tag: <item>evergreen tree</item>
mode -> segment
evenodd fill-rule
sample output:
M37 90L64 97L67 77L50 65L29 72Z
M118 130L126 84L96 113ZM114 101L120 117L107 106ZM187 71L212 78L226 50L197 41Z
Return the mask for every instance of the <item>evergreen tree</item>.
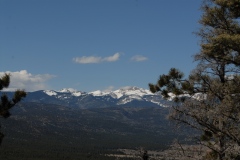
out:
M201 131L202 135L199 138L199 143L207 147L212 151L206 155L205 159L215 159L219 160L236 159L240 157L240 0L205 0L201 7L203 14L200 20L201 29L199 30L197 34L201 39L201 51L193 57L199 63L186 79L182 72L174 68L170 69L169 73L161 75L157 83L158 84L149 84L149 87L152 92L161 92L164 98L168 98L170 93L175 95L173 107L169 117L172 119L192 127Z
M2 94L0 104L0 117L7 118L11 115L9 111L9 110L19 102L21 101L23 97L26 97L26 92L25 92L22 90L17 90L12 98L13 99L9 99L7 95L6 94ZM10 75L8 74L6 74L0 78L0 90L1 90L8 87L10 83ZM2 141L4 134L0 132L0 145Z

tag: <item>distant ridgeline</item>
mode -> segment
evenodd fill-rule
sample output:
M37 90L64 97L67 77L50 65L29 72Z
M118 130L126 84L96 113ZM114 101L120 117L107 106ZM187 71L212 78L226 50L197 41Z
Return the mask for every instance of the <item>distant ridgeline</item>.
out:
M85 92L78 91L71 89L63 89L59 91L49 90L43 90L32 92L28 92L27 96L24 100L24 102L35 102L47 104L54 104L72 107L77 108L89 108L102 107L100 108L107 107L121 106L144 107L157 107L161 106L164 107L168 106L168 101L164 100L159 94L153 94L148 90L136 87L129 87L127 88L121 89L113 91L106 92L96 91L87 93ZM10 92L6 94L12 94Z

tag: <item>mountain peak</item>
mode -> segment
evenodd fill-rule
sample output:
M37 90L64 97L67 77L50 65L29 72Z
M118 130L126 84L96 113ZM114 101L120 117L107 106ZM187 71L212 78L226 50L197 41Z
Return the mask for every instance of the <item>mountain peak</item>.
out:
M43 92L50 96L54 96L58 94L54 91L52 90L44 90Z
M69 93L77 92L78 91L72 88L64 88L59 91L58 92L64 93L68 92Z
M64 88L61 90L57 92L64 93L70 93L74 96L81 96L82 94L83 93L72 88Z
M129 87L124 87L118 90L112 92L120 94L118 93L120 93L124 95L136 95L140 96L147 95L152 95L154 94L149 91L149 90L137 87L133 86L135 87L133 87L127 86Z

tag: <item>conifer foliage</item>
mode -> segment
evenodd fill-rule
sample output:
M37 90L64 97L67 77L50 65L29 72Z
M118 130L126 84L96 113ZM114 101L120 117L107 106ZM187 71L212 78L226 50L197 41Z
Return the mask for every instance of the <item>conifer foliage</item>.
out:
M9 99L7 95L6 94L2 94L1 96L0 107L0 117L7 118L11 115L9 111L9 110L19 102L23 99L22 98L26 97L26 92L22 90L17 90L12 98L13 99ZM8 87L10 83L10 75L8 74L6 74L0 78L0 90L1 90ZM0 132L0 145L2 141L4 134Z
M206 153L204 159L215 159L220 160L235 159L235 160L240 158L240 0L204 0L201 8L203 12L203 14L199 22L201 27L197 34L201 39L201 48L199 53L194 56L194 60L198 61L198 64L188 77L185 78L182 72L174 68L170 69L169 73L161 75L157 83L155 84L149 84L149 87L152 92L160 92L166 99L173 93L175 102L172 106L172 111L169 116L172 119L192 127L203 132L199 137L199 143L209 148L210 152Z

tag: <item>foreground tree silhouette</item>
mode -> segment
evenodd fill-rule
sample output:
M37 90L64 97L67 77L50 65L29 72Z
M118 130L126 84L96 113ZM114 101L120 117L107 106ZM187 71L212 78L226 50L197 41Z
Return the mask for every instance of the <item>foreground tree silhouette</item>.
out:
M7 118L11 115L9 111L9 110L19 102L21 101L23 97L26 97L26 92L25 92L22 90L17 90L12 98L13 99L9 99L7 95L6 94L2 94L0 104L0 117ZM10 75L8 74L6 74L0 78L0 90L1 90L8 87L10 83ZM0 132L0 145L2 141L4 134Z
M199 139L200 144L207 147L212 151L207 153L204 159L216 159L221 160L234 159L238 159L240 155L240 0L205 0L202 6L203 15L200 20L201 28L197 34L201 39L201 49L199 53L194 56L194 58L198 63L197 67L195 68L187 78L184 78L184 74L175 68L170 69L169 73L165 75L161 75L157 83L158 84L149 84L149 87L152 92L161 92L164 98L169 98L170 93L175 95L174 102L172 106L172 113L168 116L172 119L192 127L203 132Z

